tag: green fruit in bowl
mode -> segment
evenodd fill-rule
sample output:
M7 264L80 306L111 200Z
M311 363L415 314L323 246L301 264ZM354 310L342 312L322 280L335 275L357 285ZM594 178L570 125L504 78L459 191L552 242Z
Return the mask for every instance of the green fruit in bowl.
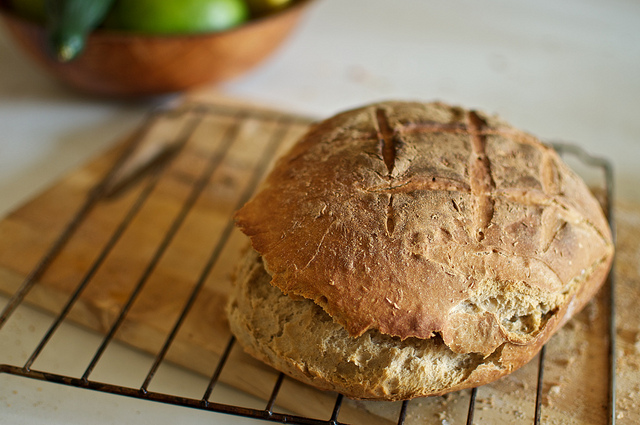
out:
M18 15L44 25L47 31L47 46L53 56L60 62L67 62L77 57L84 48L88 34L101 24L114 0L10 0L11 7Z
M148 34L183 34L219 31L235 27L249 19L249 10L245 0L117 0L110 12L104 24L105 28L129 31Z
M84 49L87 37L93 30L101 24L112 5L114 0L46 0L46 19L48 39L51 50L56 59L61 62L67 62L77 57Z

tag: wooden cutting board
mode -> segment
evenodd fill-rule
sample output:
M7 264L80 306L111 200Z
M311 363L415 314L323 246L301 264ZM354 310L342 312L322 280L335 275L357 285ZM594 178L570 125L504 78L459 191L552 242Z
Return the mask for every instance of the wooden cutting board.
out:
M63 248L28 293L26 302L58 314L81 283L85 285L70 309L67 319L102 333L108 333L133 293L137 293L115 335L117 340L153 354L158 353L193 292L198 291L167 353L167 360L210 377L230 337L223 308L236 260L247 240L232 226L231 215L255 189L273 160L305 131L310 120L289 114L205 97L193 97L177 108L152 114L138 133L59 181L0 222L0 290L10 295L16 291L75 216L78 220ZM544 423L606 424L607 406L607 299L605 291L547 344L542 414ZM640 205L618 204L617 209L619 240L617 272L618 316L618 424L640 424L640 343L639 316L636 304L640 299ZM475 423L509 424L533 422L538 360L534 361L510 376L478 390ZM246 355L235 345L220 380L262 398L267 398L279 374ZM465 423L470 391L409 402L406 423ZM286 378L276 403L298 414L328 420L337 395L318 391ZM401 403L345 402L338 419L351 423L386 424L396 422Z

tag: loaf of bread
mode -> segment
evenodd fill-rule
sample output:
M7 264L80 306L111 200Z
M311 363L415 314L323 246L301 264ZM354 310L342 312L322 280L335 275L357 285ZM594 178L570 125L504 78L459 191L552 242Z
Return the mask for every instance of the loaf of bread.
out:
M549 337L596 293L608 274L614 252L610 230L600 206L583 181L563 163L554 150L530 135L511 126L496 117L440 103L382 102L342 113L313 126L285 156L281 157L257 194L236 215L236 223L252 242L239 268L228 311L231 330L247 352L298 380L357 399L399 400L439 394L485 384L515 370L533 358Z

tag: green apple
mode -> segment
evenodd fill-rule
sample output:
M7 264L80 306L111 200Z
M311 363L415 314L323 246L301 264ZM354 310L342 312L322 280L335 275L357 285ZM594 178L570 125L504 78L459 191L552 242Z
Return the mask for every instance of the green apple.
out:
M105 22L104 27L114 29L131 31L150 34L175 34L196 33L225 30L245 22L249 17L249 10L245 0L117 0Z

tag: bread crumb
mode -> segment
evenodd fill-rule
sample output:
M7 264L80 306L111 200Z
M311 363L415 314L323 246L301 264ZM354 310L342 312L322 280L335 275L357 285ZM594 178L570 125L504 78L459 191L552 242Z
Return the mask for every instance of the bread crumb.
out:
M550 382L544 384L542 402L543 405L549 407L553 406L553 402L552 398L560 394L561 390L561 384L558 382Z
M479 404L480 411L481 410L487 410L495 406L494 401L494 396L493 394L486 398L480 398L476 399L476 403Z
M573 364L576 360L576 356L575 355L571 355L567 357L565 357L557 358L552 361L557 365L561 367L567 367Z

